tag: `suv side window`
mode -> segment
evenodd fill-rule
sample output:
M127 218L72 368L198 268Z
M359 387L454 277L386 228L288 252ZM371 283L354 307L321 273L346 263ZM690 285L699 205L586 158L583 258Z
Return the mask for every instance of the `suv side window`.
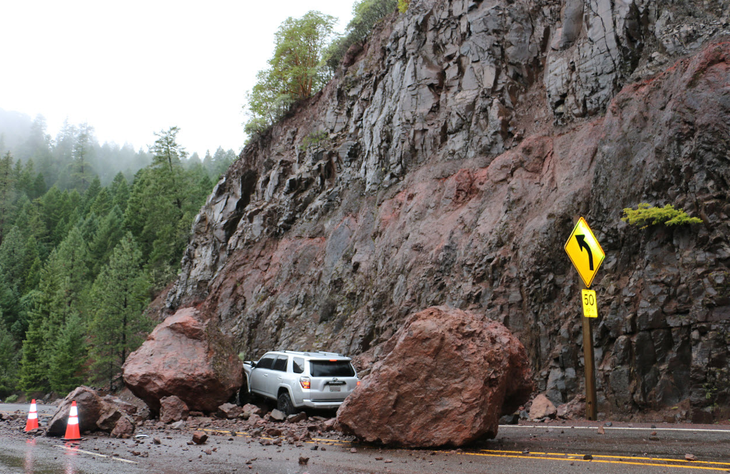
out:
M288 356L284 356L280 355L276 360L273 365L273 370L279 371L286 372L287 368Z
M274 357L272 356L266 356L268 357L264 357L257 363L256 368L269 369L271 369L274 362Z
M303 373L304 371L304 358L294 357L293 360L293 372L299 374Z

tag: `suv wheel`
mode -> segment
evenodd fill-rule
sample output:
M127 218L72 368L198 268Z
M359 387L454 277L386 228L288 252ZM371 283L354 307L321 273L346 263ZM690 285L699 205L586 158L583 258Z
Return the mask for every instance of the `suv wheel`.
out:
M277 403L277 409L287 415L290 415L294 413L294 408L290 397L287 392L283 392L283 393L279 395Z

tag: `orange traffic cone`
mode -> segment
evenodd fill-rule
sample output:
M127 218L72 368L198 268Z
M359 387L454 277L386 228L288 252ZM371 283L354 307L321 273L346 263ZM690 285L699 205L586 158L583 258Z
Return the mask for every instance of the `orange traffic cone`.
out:
M30 410L28 416L25 429L26 432L35 429L39 428L38 419L36 401L37 400L33 399L30 406Z
M70 409L65 436L61 439L64 441L77 441L81 440L80 432L79 428L78 411L77 406L74 400Z

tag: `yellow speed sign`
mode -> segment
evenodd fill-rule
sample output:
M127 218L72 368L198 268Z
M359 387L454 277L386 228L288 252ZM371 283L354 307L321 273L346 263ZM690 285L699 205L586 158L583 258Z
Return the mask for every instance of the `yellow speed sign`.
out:
M569 257L584 283L586 287L590 288L592 282L597 272L605 257L605 254L592 231L583 217L581 217L575 226L564 248Z
M582 289L582 302L584 314L585 318L598 318L597 305L596 292L592 290Z

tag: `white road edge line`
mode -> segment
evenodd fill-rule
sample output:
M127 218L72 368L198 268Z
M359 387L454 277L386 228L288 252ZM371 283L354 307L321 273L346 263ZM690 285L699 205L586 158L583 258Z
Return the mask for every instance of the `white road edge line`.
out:
M648 431L671 431L680 432L703 433L725 433L730 435L730 429L706 429L684 428L666 428L622 427L612 427L603 426L604 431L605 430ZM558 426L544 425L499 425L499 429L510 428L537 429L575 429L596 430L600 427L580 426L572 426L562 425Z
M118 461L133 464L140 464L134 461L114 456L110 456L98 453L86 451L78 448L75 448L62 445L55 445L56 447L68 450L82 453L97 457L107 458Z

